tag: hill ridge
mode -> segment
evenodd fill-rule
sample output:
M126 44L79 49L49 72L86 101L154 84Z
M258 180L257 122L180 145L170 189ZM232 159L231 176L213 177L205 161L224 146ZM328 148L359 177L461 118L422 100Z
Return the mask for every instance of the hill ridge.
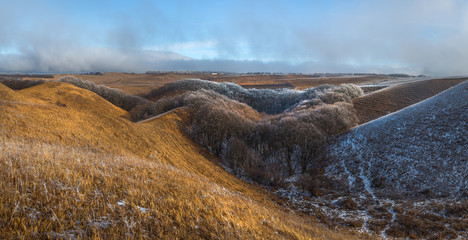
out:
M338 138L330 153L335 162L329 166L329 175L337 174L342 178L348 178L348 184L350 188L354 188L352 178L361 179L361 188L370 189L377 186L383 197L389 197L396 192L400 192L408 196L422 196L429 194L426 190L430 189L431 195L456 197L468 194L468 164L463 162L468 158L468 136L466 119L468 119L468 80L460 84L422 102L410 106L399 111L359 126ZM343 172L347 172L349 176L345 177ZM395 165L401 169L394 169Z
M0 237L9 238L117 238L122 236L148 238L197 238L212 239L220 237L232 238L275 239L293 238L298 239L338 239L359 238L357 234L329 230L311 220L281 207L272 201L273 197L260 187L246 183L223 170L221 166L210 160L211 155L184 135L177 125L188 116L183 108L142 124L133 123L119 113L127 113L118 108L108 111L110 104L92 92L62 83L50 83L15 92L47 106L43 108L17 101L1 104L0 123L3 127L0 140L0 206ZM86 99L80 103L69 94L89 97L98 101ZM152 164L161 164L169 167L157 169L151 168Z
M419 102L431 97L466 80L468 78L443 78L441 79L430 79L421 81L400 83L386 88L381 89L366 95L353 99L353 104L361 124L368 122Z

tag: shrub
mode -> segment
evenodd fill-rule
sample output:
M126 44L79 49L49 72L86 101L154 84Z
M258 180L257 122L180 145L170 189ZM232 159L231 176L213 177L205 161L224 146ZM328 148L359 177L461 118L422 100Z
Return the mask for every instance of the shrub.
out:
M334 91L329 91L320 95L319 98L323 103L328 104L332 104L338 102L350 102L351 100L351 98L346 95L346 94Z
M303 113L298 117L303 121L312 123L320 129L324 134L329 135L335 135L340 134L348 130L354 126L357 125L358 121L352 104L340 102L332 105L325 105L315 110Z
M211 91L202 90L185 95L184 102L193 109L192 122L189 131L196 141L204 146L208 147L213 152L220 154L223 150L223 143L233 136L244 136L251 131L252 125L252 120L248 119L251 114L253 114L251 108L244 104L230 100L227 98Z
M364 91L359 87L357 85L351 84L342 84L337 88L336 87L335 92L343 93L351 99L362 96L364 95Z
M358 124L351 102L351 98L362 95L362 91L358 86L346 84L340 86L324 85L303 91L287 90L271 90L245 89L233 83L221 83L199 80L188 79L171 83L153 91L146 97L159 98L155 103L136 108L134 112L139 112L138 117L146 117L159 114L181 106L187 106L191 114L191 120L186 130L193 140L210 151L220 156L226 166L232 168L234 173L239 176L246 176L261 184L274 185L280 183L284 179L297 173L308 174L315 173L306 188L314 194L318 194L321 181L318 177L324 163L326 143L329 136L340 134ZM273 116L262 116L256 111L264 111L268 113L280 113ZM174 92L180 94L173 96Z
M314 196L318 197L321 194L320 189L321 185L320 183L320 179L317 178L312 176L309 174L305 174L301 175L297 184L298 186L299 187L307 191Z
M328 104L332 104L340 102L351 102L352 99L363 95L363 92L361 88L353 84L343 84L337 87L330 85L322 85L315 88L310 88L305 90L296 101L294 105L286 110L286 112L291 112L310 109L321 105Z
M304 104L311 106L319 105L324 102L330 104L341 101L348 101L356 96L360 96L364 93L360 88L352 84L344 84L337 87L330 85L322 85L315 88L310 88L302 91L287 89L246 89L236 84L228 82L219 83L210 81L195 79L186 79L167 84L159 88L152 91L144 97L154 99L160 99L166 96L171 95L175 92L181 92L205 90L209 90L233 100L247 104L259 112L264 112L270 114L278 114L287 111L293 111L299 107L304 108Z
M158 114L153 114L152 110L151 112L151 106L152 108L153 104L152 102L148 102L143 104L137 105L134 107L129 111L130 116L130 120L135 121L135 122L149 118L152 116L156 115Z
M0 77L0 82L11 89L15 90L19 90L28 88L45 83L45 81L41 79L37 80L24 80L18 77Z
M155 102L148 101L144 104L138 105L133 108L130 112L131 119L135 121L149 118L166 112L185 105L185 100L184 102L185 95L178 95L176 96L167 98L163 98Z

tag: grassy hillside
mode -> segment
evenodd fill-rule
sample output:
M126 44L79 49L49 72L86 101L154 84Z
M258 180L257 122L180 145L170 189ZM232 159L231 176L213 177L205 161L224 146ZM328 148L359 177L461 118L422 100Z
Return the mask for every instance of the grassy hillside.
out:
M354 182L358 185L363 185L367 180L371 184L365 188L373 187L386 197L398 197L393 194L409 196L456 197L466 196L468 192L468 166L466 162L468 154L467 144L468 140L467 127L468 111L468 81L464 82L434 97L397 112L360 126L340 137L333 149L332 156L345 162L349 171L366 171L353 174L359 178L365 177L364 183ZM345 175L348 171L338 171Z
M390 87L381 90L352 100L361 124L365 123L401 109L416 103L433 96L466 80L466 78L454 78L452 79L436 79L400 84Z
M338 138L329 150L330 162L325 174L346 188L355 202L354 209L368 211L367 215L375 215L370 210L372 205L380 208L379 212L383 217L380 224L385 225L379 231L394 237L427 238L467 238L468 220L465 216L468 212L468 160L468 80L458 85L424 101L358 127Z
M212 156L181 133L177 126L187 120L187 114L183 108L141 124L129 122L127 112L111 104L94 93L66 83L51 82L15 92L0 84L0 121L1 126L0 159L0 238L160 238L175 239L179 238L272 239L348 239L365 237L346 232L340 233L326 229L312 220L282 208L272 201L273 197L261 188L244 182L229 174L211 160Z

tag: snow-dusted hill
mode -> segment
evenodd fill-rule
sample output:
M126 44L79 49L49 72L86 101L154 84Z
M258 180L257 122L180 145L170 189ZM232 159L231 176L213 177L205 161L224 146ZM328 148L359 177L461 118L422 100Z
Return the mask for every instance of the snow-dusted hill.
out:
M441 197L460 198L468 198L468 80L458 85L424 101L360 126L337 139L330 149L331 164L326 168L326 176L337 180L353 192L361 192L373 198L437 198Z

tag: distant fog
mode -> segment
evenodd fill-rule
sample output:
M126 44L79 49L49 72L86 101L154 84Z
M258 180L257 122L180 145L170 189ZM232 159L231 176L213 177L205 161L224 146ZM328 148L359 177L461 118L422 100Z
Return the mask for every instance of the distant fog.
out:
M455 0L413 1L371 1L365 0L349 2L327 1L296 2L268 1L202 2L169 3L148 1L136 1L117 3L106 1L92 4L86 1L74 2L17 1L2 1L0 14L0 72L68 72L109 71L142 72L153 70L194 70L248 72L349 72L400 73L435 75L460 75L468 73L468 2Z

